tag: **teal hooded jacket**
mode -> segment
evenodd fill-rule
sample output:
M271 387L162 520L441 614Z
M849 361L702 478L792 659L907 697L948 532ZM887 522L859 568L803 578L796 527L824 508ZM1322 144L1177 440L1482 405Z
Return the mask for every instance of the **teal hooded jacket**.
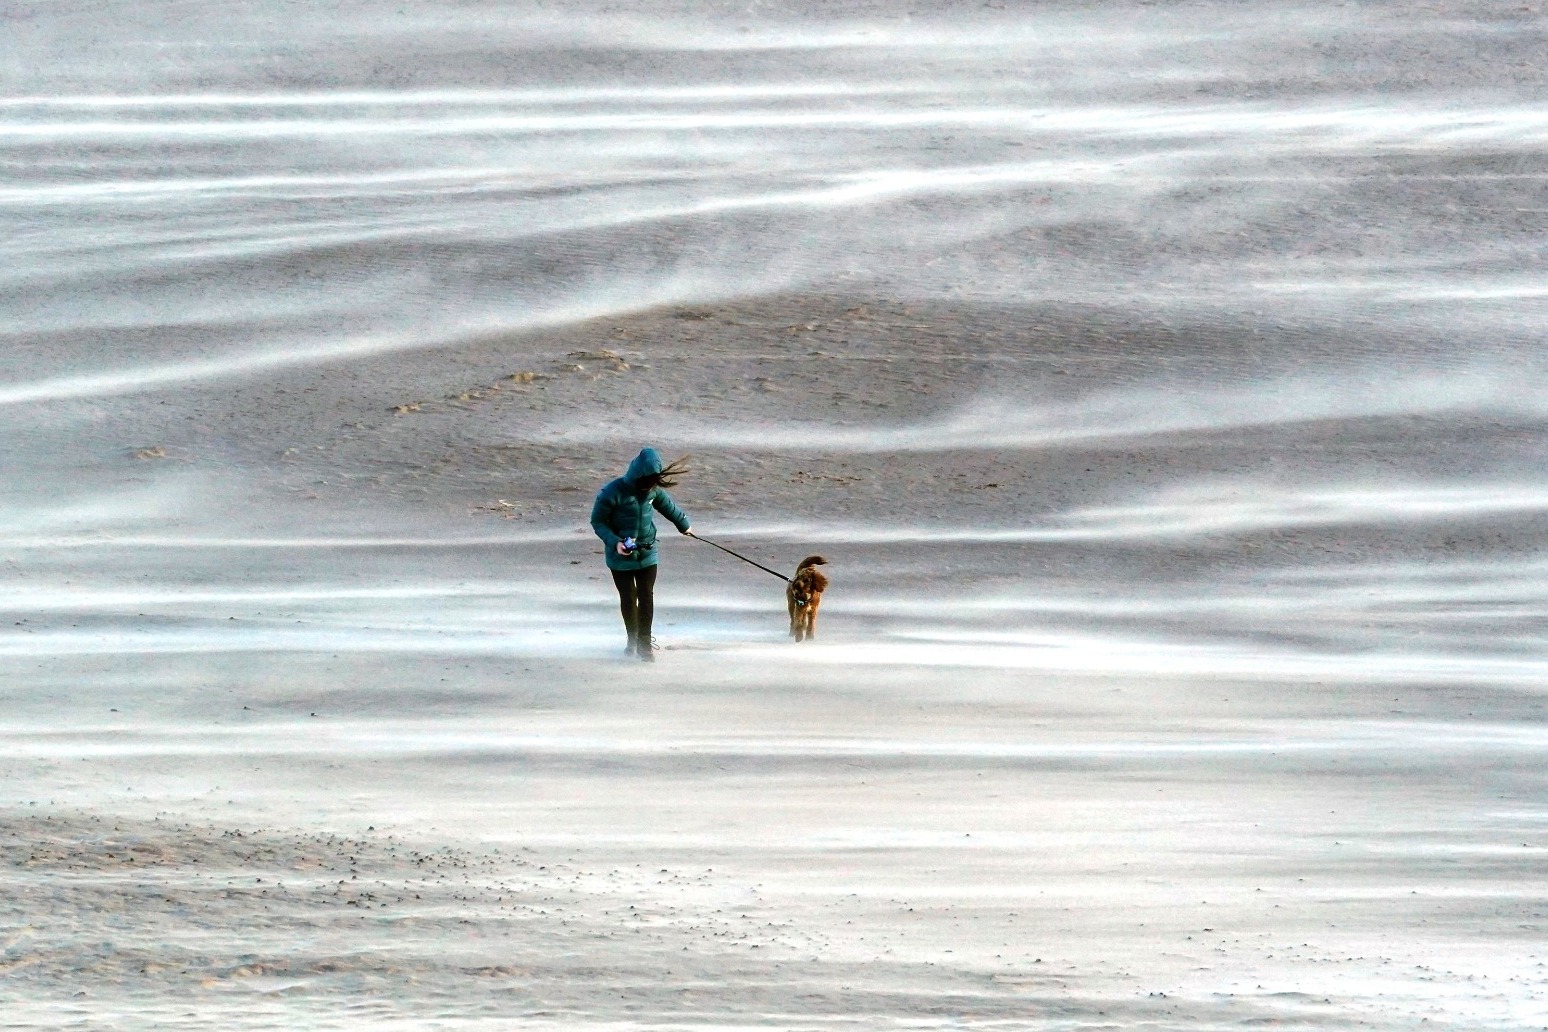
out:
M643 491L638 482L643 478L662 471L664 463L653 448L644 448L630 464L624 476L608 483L597 493L591 512L591 526L604 545L606 564L610 569L622 571L637 570L657 565L656 531L652 508L660 512L681 531L687 532L690 521L666 491L658 487ZM636 539L637 547L633 555L627 557L617 554L616 544L631 536Z

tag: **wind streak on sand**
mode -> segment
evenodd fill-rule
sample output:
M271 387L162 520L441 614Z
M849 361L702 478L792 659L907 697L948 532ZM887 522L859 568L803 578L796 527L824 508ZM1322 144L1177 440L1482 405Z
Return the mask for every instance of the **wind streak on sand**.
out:
M1145 500L1028 517L1015 527L885 526L826 521L822 523L735 523L723 534L783 541L827 541L864 544L1001 543L1152 541L1257 533L1315 527L1380 527L1504 516L1527 516L1548 511L1548 486L1511 482L1491 484L1415 484L1378 487L1353 484L1302 488L1250 482L1228 482L1167 489Z
M704 421L653 411L648 418L658 434L670 434L713 447L834 454L1062 447L1166 435L1202 435L1334 420L1382 419L1387 417L1478 413L1532 418L1548 414L1548 402L1543 394L1520 390L1521 377L1539 375L1531 366L1509 370L1486 361L1445 373L1382 374L1355 366L1336 376L1284 376L1204 391L1152 384L1060 402L1010 402L988 397L932 420L892 426L785 422L772 426ZM550 426L537 434L554 441L597 443L637 439L644 430L645 419L613 419L581 428Z
M1210 140L1195 147L1201 156L1214 156L1223 139L1239 137L1268 152L1320 154L1385 148L1443 152L1501 143L1528 147L1548 142L1548 107L1418 110L1411 104L1354 108L1318 107L1276 110L1262 103L1161 108L934 107L915 111L884 110L704 112L689 114L643 112L596 114L461 114L440 117L211 120L0 122L0 140L39 140L112 139L120 137L209 138L229 140L363 135L421 140L481 133L523 134L716 131L846 127L885 129L920 127L1013 130L1026 134L1078 132L1096 137Z
M208 379L251 375L283 368L326 363L398 351L453 347L469 338L563 325L619 312L603 304L590 307L559 307L549 311L528 313L519 324L489 321L460 323L442 331L440 336L429 340L425 335L406 333L349 339L323 344L313 343L285 349L233 354L214 358L141 365L113 371L51 378L0 387L0 407L132 393ZM657 304L699 295L685 283L656 297Z
M1400 721L1275 723L1272 727L1230 724L1204 732L1135 734L1108 741L965 741L945 739L838 738L785 740L763 736L701 737L665 742L647 736L589 737L497 731L480 724L451 720L398 725L385 721L330 720L323 724L286 718L240 729L199 726L178 733L112 724L79 727L70 735L36 735L22 728L0 726L0 740L11 754L33 758L196 756L498 756L512 759L554 757L609 759L648 758L746 760L762 758L843 760L934 759L1023 762L1045 760L1207 760L1222 756L1334 755L1368 757L1417 749L1442 753L1479 751L1525 759L1548 752L1548 735L1518 727L1473 725L1463 729L1439 723Z

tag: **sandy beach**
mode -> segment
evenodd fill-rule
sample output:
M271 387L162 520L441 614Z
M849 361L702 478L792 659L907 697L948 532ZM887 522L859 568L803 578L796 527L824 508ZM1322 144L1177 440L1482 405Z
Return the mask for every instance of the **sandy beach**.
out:
M0 83L0 339L0 472L0 1026L9 1029L1248 1029L1548 1028L1547 407L1543 401L1544 18L1538 5L1191 4L653 7L343 4L325 15L255 0L220 12L81 1L9 16ZM780 571L819 551L833 581L814 644L788 641L782 583L663 526L654 665L625 659L615 597L587 518L593 493L647 443L693 467L674 494L699 532Z

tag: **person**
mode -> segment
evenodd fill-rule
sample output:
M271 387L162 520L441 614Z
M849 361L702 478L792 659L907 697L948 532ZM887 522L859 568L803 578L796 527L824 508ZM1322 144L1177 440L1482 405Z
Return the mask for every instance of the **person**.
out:
M620 608L628 638L627 653L645 661L653 661L653 591L657 570L656 529L652 509L661 513L683 534L691 536L690 522L665 489L676 484L676 478L687 471L684 458L665 466L656 450L646 447L634 459L623 476L606 484L597 494L591 511L591 526L604 545L606 561L619 595Z

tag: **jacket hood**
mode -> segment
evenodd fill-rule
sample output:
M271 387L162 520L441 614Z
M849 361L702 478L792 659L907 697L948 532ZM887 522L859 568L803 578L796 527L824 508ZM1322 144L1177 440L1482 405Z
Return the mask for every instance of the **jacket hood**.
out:
M629 484L635 484L644 477L661 472L664 467L664 463L655 449L647 447L641 450L630 464L623 478Z

